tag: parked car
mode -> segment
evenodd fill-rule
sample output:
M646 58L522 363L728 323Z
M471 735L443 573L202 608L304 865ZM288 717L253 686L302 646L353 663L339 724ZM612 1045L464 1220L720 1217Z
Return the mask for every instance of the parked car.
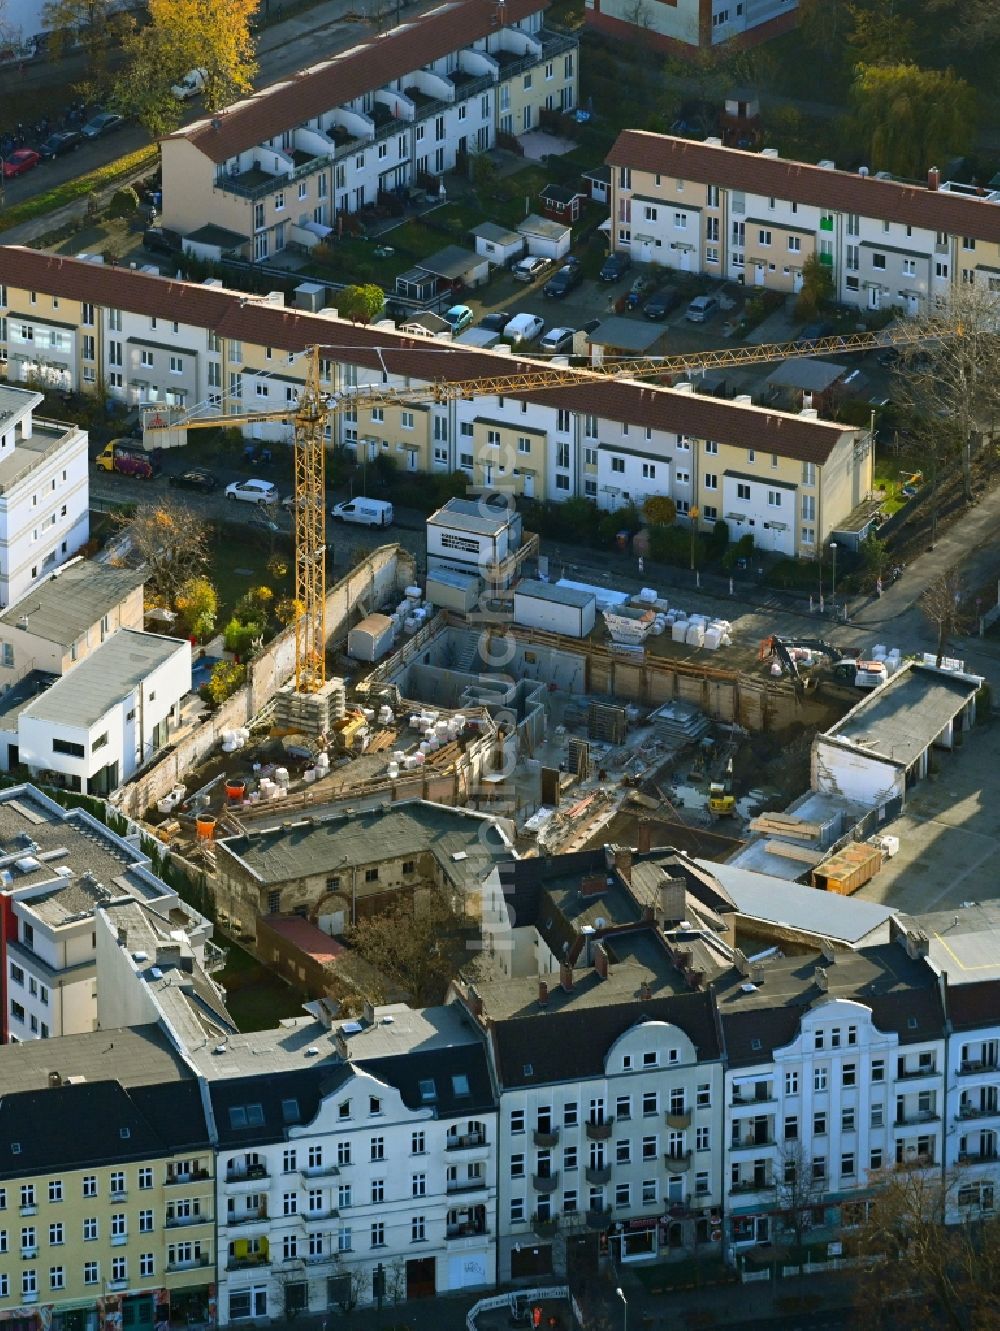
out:
M277 502L279 497L277 488L273 483L259 479L250 479L231 483L226 487L225 494L227 500L249 502L262 506Z
M171 93L178 101L186 101L196 96L204 89L207 78L207 70L203 68L197 68L190 71L176 84L171 87Z
M12 178L22 174L37 165L41 160L40 155L37 151L27 148L19 148L3 160L3 178Z
M674 287L665 286L653 292L646 301L643 310L646 317L652 320L662 320L680 304L681 298L680 292Z
M38 150L41 158L48 160L76 150L83 141L81 134L76 131L60 131L49 136L40 146Z
M183 245L181 234L169 228L153 227L145 228L143 236L143 247L150 252L172 256L181 252Z
M542 338L539 344L540 350L552 353L559 353L572 349L575 333L573 328L565 326L557 326L550 329Z
M550 267L550 260L540 256L528 256L515 264L511 272L516 281L532 282Z
M366 498L362 496L334 505L330 512L334 520L372 527L386 527L392 524L394 517L393 505L387 501Z
M505 327L502 335L516 345L533 341L539 337L544 327L544 321L540 316L523 313L515 316Z
M622 279L631 267L631 257L626 253L619 250L609 255L600 269L599 277L602 282L616 282Z
M444 313L443 318L451 325L452 332L456 335L472 325L474 317L472 311L468 306L459 304L451 307Z
M124 123L124 117L114 112L100 112L82 127L81 134L88 139L95 139L106 133L121 127Z
M550 297L560 298L579 285L582 279L582 271L578 262L574 260L566 264L544 284L543 294Z
M176 488L187 489L204 493L211 493L217 488L219 483L217 477L211 472L203 468L192 468L169 477L169 484Z
M635 310L643 303L644 298L652 293L656 285L656 280L650 274L642 274L634 279L626 297L626 309Z
M503 330L513 317L512 313L505 311L499 311L488 315L480 320L479 327L485 330L502 334Z
M717 297L709 295L703 295L695 298L691 301L685 313L685 318L692 322L705 322L719 310L719 301Z
M834 325L827 321L816 321L803 325L795 340L798 343L815 340L832 335L835 331Z

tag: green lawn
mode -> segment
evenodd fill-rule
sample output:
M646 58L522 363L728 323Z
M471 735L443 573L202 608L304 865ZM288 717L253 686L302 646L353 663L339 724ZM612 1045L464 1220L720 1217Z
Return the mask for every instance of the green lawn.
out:
M273 588L275 603L291 594L291 574L275 579L267 569L267 564L273 552L282 555L291 563L290 537L283 532L272 534L256 527L239 524L219 524L213 531L210 549L211 577L219 594L219 613L216 621L220 629L227 622L234 606L252 587L265 584Z
M220 937L215 940L228 951L226 967L215 977L226 991L228 1008L241 1031L246 1032L273 1028L282 1018L300 1015L303 998L243 949L226 938Z
M886 447L878 446L875 451L873 484L875 489L884 489L886 497L883 507L890 516L904 506L907 501L901 492L903 485L918 471L923 471L926 480L930 476L928 465L922 457L914 454L913 450L906 450L895 457Z

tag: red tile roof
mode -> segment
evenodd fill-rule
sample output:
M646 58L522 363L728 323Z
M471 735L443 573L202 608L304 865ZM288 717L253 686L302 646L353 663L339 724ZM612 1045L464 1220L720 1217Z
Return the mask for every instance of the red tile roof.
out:
M981 198L846 171L824 168L817 165L645 131L625 130L619 136L605 161L612 167L620 166L775 197L840 212L848 212L937 231L1000 243L1000 205Z
M271 915L260 918L257 927L264 926L319 964L328 965L334 962L347 950L344 945L325 933L309 921L298 916L280 916Z
M183 138L193 143L215 163L220 163L332 109L419 69L453 51L488 36L499 27L498 6L490 0L454 0L360 45L335 55L224 110L175 132L167 138ZM505 0L504 24L509 26L547 8L551 0Z
M439 379L461 381L500 375L538 373L539 363L484 350L362 326L284 307L262 304L259 299L226 289L184 282L29 249L0 246L0 284L205 327L228 338L296 353L316 344L325 347L325 358L429 382ZM513 396L629 424L710 439L823 465L847 428L833 423L757 408L623 379L594 379L581 371L579 386L530 390Z

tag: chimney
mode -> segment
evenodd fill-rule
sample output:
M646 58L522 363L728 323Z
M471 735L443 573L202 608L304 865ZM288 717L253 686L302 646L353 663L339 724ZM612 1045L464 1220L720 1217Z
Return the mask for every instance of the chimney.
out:
M467 990L466 997L466 1001L468 1009L477 1019L482 1017L483 1013L483 1005L482 1000L476 989L470 985Z
M639 996L640 1001L646 1002L651 1000L652 996L651 988L647 981L643 981L640 987Z
M734 964L738 972L745 977L749 975L749 962L744 952L738 948L734 948L733 957Z
M50 1071L48 1075L48 1085L50 1089L59 1088L62 1084L62 1079L60 1073L57 1071Z
M652 830L650 822L645 819L638 821L636 837L636 850L641 853L649 852L652 848Z
M547 1006L548 996L548 984L544 981L539 979L538 988L538 1006L543 1007Z
M609 960L607 951L603 943L598 942L594 947L593 956L593 967L597 975L602 979L607 979L609 971Z
M651 923L655 922L655 911L652 905L644 905L642 908L642 921L645 923Z
M659 927L665 927L668 922L678 923L685 918L686 889L684 879L667 878L659 883L657 908Z
M908 931L905 935L905 946L907 954L910 959L916 960L927 956L929 948L929 937L923 930Z
M573 969L571 965L564 960L560 965L560 982L561 986L566 993L571 992L573 988Z
M625 883L631 885L632 871L632 850L626 847L616 846L613 848L615 868Z
M940 173L938 167L933 166L928 169L928 189L932 191L937 191L940 186Z
M836 950L831 940L827 939L823 939L821 945L821 950L825 963L832 966L836 961Z
M829 987L828 976L827 971L821 967L817 967L815 974L815 980L818 988L823 992L827 992Z
M375 1009L371 1001L366 1000L364 1004L363 1015L363 1020L366 1025L371 1026L375 1025Z
M686 972L686 979L691 989L698 990L702 988L705 978L705 973L704 969L692 968Z
M584 897L590 897L600 895L606 890L606 878L604 874L597 873L595 874L589 874L582 879L580 885L580 894Z

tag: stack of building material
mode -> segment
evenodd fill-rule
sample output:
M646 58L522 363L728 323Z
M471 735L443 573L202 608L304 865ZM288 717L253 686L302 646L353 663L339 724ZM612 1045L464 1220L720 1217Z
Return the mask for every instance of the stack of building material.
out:
M588 734L590 739L609 744L617 745L624 742L627 734L627 713L624 707L596 702L591 702L588 711Z
M274 701L274 723L276 728L282 731L318 735L327 733L334 728L336 722L343 720L346 709L346 694L343 679L332 679L327 682L322 689L315 693L298 693L290 683L279 691Z
M710 729L709 719L701 710L692 704L676 699L663 705L650 718L655 728L654 732L656 739L671 749L677 750L700 741Z
M805 821L781 812L764 812L750 821L750 830L759 834L819 842L823 834L823 827L819 824Z

